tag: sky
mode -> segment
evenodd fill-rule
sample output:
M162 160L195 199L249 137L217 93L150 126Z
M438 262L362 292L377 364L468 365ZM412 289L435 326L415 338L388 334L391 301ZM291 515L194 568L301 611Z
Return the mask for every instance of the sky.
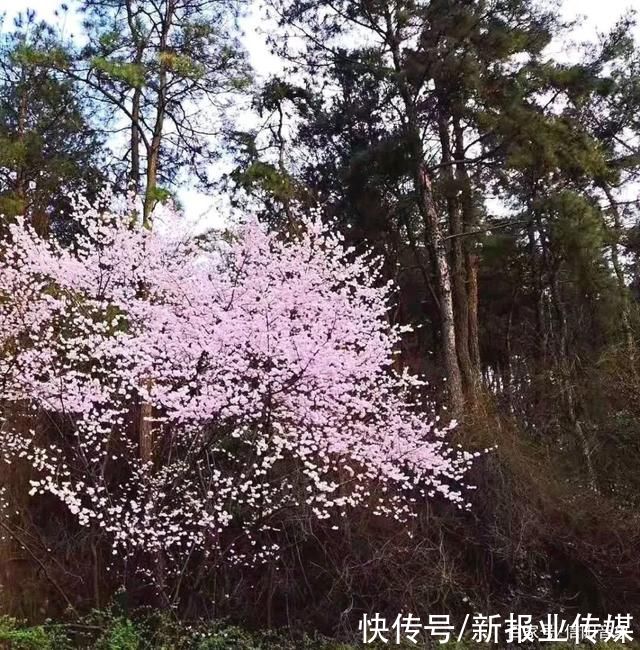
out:
M613 25L619 16L635 6L640 10L640 2L636 0L558 0L563 16L568 19L582 18L582 23L575 33L578 41L592 39L598 32L604 32ZM257 0L252 0L253 7L241 23L244 31L244 42L248 50L254 68L259 75L268 75L278 70L278 59L270 54L264 36L259 32L264 24ZM55 21L55 13L61 4L60 0L0 0L0 13L5 13L10 20L18 13L27 9L34 9L38 16L49 21ZM67 21L67 29L79 31L81 26L71 16ZM67 0L66 4L73 8L75 0ZM637 31L640 38L640 26Z
M564 18L568 20L579 19L579 24L573 32L571 41L579 43L595 39L599 33L606 33L615 23L620 16L635 6L640 12L640 0L557 0ZM243 41L248 52L251 63L258 79L267 77L278 72L280 65L278 59L270 53L263 31L265 25L259 5L259 0L252 0L252 5L247 15L242 19ZM208 227L223 226L229 208L222 197L211 197L189 188L183 188L177 193L187 217L196 224L204 224ZM0 0L0 14L5 14L4 27L9 27L14 16L27 9L33 9L40 18L53 22L59 22L60 18L56 18L56 11L60 6L60 0ZM65 17L64 32L68 35L78 35L83 29L71 10ZM575 60L577 50L569 43L558 44L555 54L562 58ZM66 4L73 10L75 0L67 0ZM636 37L640 42L640 25L636 29Z

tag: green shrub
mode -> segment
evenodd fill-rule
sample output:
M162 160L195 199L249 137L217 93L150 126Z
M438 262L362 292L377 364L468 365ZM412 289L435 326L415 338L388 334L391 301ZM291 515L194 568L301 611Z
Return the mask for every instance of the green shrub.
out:
M144 646L142 632L136 624L125 618L115 618L95 644L95 650L141 650Z
M149 610L127 616L117 610L101 610L94 612L75 622L64 625L46 624L30 627L12 618L0 617L0 649L5 650L165 650L361 650L381 650L392 647L398 650L425 650L426 644L413 644L407 641L399 646L392 643L364 645L355 640L351 643L344 643L317 635L311 636L286 630L274 631L252 631L221 621L186 624L165 613ZM582 645L556 643L539 645L535 650L628 650L639 647L638 643L624 645L615 643ZM476 648L496 648L486 644L478 644L468 639L452 642L441 645L432 642L430 647L445 650L472 650ZM521 650L533 650L533 646L523 646Z
M69 640L63 632L57 627L47 628L44 626L39 626L29 627L13 618L2 616L0 619L0 647L5 647L11 650L63 650L71 647Z

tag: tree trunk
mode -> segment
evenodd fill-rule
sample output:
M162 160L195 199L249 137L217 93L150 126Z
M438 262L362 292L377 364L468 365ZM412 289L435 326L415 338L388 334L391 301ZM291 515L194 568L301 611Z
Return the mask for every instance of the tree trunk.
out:
M154 447L152 424L151 420L152 416L152 405L144 401L140 404L139 411L139 449L140 459L144 464L153 463L153 445Z
M439 134L442 151L443 175L445 182L445 191L449 221L449 230L451 237L451 275L453 291L454 321L457 354L466 396L470 402L475 401L475 379L469 349L469 318L465 263L463 251L463 225L457 198L456 180L454 176L452 166L451 145L447 122L441 117L438 122Z
M421 162L418 167L416 180L420 209L425 221L425 245L433 250L436 282L440 306L440 316L442 331L443 354L447 376L448 389L452 410L456 413L460 413L464 401L461 375L458 363L453 304L449 267L444 239L443 239L434 202L430 176L425 164Z
M406 115L404 130L411 148L414 177L414 185L418 200L418 206L424 225L424 238L426 249L432 251L436 280L442 336L443 354L448 386L450 404L455 415L460 413L464 402L462 382L457 350L450 272L445 243L441 231L433 195L430 173L425 163L415 100L407 84L402 62L398 34L391 14L388 10L385 15L387 32L386 37L392 53L394 67L397 77L398 89L404 104Z
M147 162L146 184L143 211L143 225L149 228L151 224L151 213L157 201L157 182L160 151L162 141L164 120L166 111L167 91L167 63L164 57L168 54L167 46L169 34L172 24L175 7L175 0L168 0L166 12L161 25L161 33L158 50L159 62L158 89L156 108L156 117Z
M140 122L142 95L142 87L139 85L134 88L132 99L130 143L131 155L130 183L133 190L138 193L140 189L141 166L140 161ZM142 65L145 43L143 38L139 32L136 22L136 11L131 0L127 0L126 5L127 19L132 38L136 46L134 59L133 63L138 66Z
M468 303L468 344L473 376L476 390L481 382L481 365L479 341L478 308L478 287L477 278L479 262L479 258L473 251L473 242L465 238L463 242L464 265L466 272L466 291ZM463 232L469 232L477 228L477 220L473 202L471 182L464 159L466 154L464 143L464 133L459 118L455 116L453 123L455 144L456 172L461 194L462 228Z
M590 487L594 492L598 492L596 476L592 460L592 449L578 416L576 392L574 386L570 362L569 331L566 310L562 298L556 269L554 270L550 281L552 301L559 321L560 328L557 364L559 366L562 389L566 410L570 423L575 433L584 456L586 469Z
M132 100L132 109L131 113L132 117L131 130L131 158L130 183L133 190L137 193L140 188L140 138L139 129L141 93L141 88L135 88Z
M481 364L479 342L478 311L478 277L479 256L466 252L467 288L469 329L469 350L476 380L480 383L480 370Z
M28 104L29 100L26 89L26 75L23 67L21 74L23 85L21 90L18 114L17 133L19 142L23 147L26 136ZM22 162L19 169L17 170L15 186L15 196L19 207L17 214L27 217L27 209L28 205L26 193L27 185L26 172L24 166L24 162Z
M534 286L535 286L536 312L536 326L538 337L538 349L540 356L540 361L544 360L547 355L547 331L544 313L544 298L542 272L539 253L536 246L535 227L532 222L528 228L528 242L529 254L532 266Z
M621 323L627 349L627 351L631 356L635 356L635 341L631 321L631 307L628 292L619 260L618 244L622 223L622 219L613 195L608 185L603 182L601 186L610 204L611 212L614 219L613 240L611 243L611 254L612 264L616 278L618 291L621 303Z

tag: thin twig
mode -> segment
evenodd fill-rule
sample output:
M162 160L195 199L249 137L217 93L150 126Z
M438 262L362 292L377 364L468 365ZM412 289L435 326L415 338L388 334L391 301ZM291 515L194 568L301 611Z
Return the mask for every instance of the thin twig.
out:
M16 532L11 529L8 525L1 521L0 522L0 526L20 544L20 545L41 568L45 576L60 594L63 598L71 611L77 615L77 611L64 591L51 575L49 574L45 565L19 536Z

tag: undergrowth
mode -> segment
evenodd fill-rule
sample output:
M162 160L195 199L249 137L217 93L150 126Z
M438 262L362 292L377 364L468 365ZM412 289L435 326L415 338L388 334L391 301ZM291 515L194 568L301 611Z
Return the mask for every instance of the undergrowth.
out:
M316 635L300 634L288 630L270 631L250 631L222 621L210 623L201 622L189 624L180 622L165 614L154 612L138 613L134 616L128 616L115 610L99 610L73 622L58 622L48 621L32 627L11 617L0 617L0 650L74 650L78 649L97 650L354 650L365 647L374 650L393 648L400 650L441 648L445 650L470 650L477 647L491 647L468 640L462 642L438 644L432 641L430 645L425 642L416 644L406 641L401 646L391 642L364 645L356 640L344 642ZM542 644L536 647L551 650L568 650L572 648L591 648L595 650L620 650L640 647L637 643L623 645L614 643L590 645L561 644ZM535 646L517 646L527 649Z

